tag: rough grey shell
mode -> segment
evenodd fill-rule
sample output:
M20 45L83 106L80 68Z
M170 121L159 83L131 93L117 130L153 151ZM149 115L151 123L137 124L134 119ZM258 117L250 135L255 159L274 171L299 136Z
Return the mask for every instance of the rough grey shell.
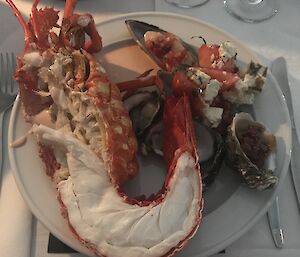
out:
M270 148L274 151L276 147L276 141L275 136L266 131L266 129L263 125L259 123L254 121L251 116L247 113L239 113L235 115L232 123L228 129L228 134L226 139L227 157L229 161L230 166L239 173L247 185L248 187L260 190L264 190L272 187L277 183L278 179L274 174L272 170L264 167L260 168L251 161L243 151L239 141L237 135L238 130L247 128L251 125L258 126L263 128L263 138L267 141Z

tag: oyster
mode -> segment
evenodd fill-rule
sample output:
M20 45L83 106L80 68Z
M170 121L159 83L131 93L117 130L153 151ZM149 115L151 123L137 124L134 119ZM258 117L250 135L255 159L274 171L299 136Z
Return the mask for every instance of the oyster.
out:
M249 188L254 188L260 190L264 190L273 186L277 183L278 179L274 174L272 170L266 167L266 162L276 148L276 140L274 135L266 131L266 128L261 124L253 120L250 114L241 112L235 115L234 119L228 129L228 134L226 140L227 156L229 163L241 176Z

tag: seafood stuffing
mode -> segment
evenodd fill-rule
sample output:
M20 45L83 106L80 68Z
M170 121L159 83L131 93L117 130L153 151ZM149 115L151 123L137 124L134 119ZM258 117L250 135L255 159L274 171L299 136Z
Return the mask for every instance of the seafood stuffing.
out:
M201 159L201 157L209 155L201 150L200 159L200 163L204 188L214 180L226 155L231 165L238 173L247 186L261 190L269 188L275 185L278 178L274 175L273 171L265 168L270 155L274 154L276 142L274 135L265 132L262 125L254 122L255 126L251 126L246 135L253 134L251 138L247 136L239 138L234 134L236 121L247 114L239 114L238 111L246 105L251 106L254 102L256 97L263 89L267 73L267 68L258 63L251 61L246 67L239 65L237 61L238 51L232 43L228 41L217 44L208 44L204 38L200 36L204 43L196 50L174 34L147 23L129 19L126 23L133 38L138 44L171 78L165 80L165 92L171 91L178 97L185 95L189 98L196 134L206 135L212 142L207 147L211 158ZM161 147L154 139L162 134L158 131L164 129L161 122L157 122L147 131L141 150L147 154L151 150L161 156ZM177 61L180 53L187 53L191 62ZM271 145L266 143L265 138L273 138ZM247 119L243 119L237 123L245 123ZM262 157L254 161L256 155ZM203 150L202 146L198 144L198 149ZM206 128L207 132L203 134L203 128ZM246 143L253 140L251 143Z

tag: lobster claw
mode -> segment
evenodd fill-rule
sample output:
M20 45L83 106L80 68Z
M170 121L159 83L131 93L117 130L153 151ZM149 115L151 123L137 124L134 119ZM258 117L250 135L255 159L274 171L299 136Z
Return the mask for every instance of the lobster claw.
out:
M65 46L71 47L73 49L79 49L83 48L90 53L99 52L102 48L102 39L98 32L93 18L91 14L81 14L83 15L74 14L75 7L77 3L77 0L67 0L66 3L62 24L62 29L60 35L61 40ZM90 38L89 42L85 40L86 33Z

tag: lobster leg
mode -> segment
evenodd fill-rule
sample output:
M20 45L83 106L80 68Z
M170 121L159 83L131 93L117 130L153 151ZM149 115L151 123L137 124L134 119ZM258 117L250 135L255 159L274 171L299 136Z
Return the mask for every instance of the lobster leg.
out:
M85 44L84 49L89 52L91 53L95 52L99 52L102 48L102 39L97 30L93 17L90 15L89 15L91 20L88 25L89 26L85 27L85 32L89 35L90 39L90 41L85 42Z
M24 52L28 52L27 51L31 42L33 42L35 38L28 25L22 16L22 15L15 5L12 0L6 0L6 1L12 9L14 13L14 14L20 23L23 28L24 32L24 39L25 43Z
M126 91L131 90L129 91L134 91L141 88L150 86L155 85L156 80L156 76L147 76L149 77L138 78L133 80L116 83L120 91Z
M37 21L38 21L37 17L38 13L37 7L39 2L39 0L35 0L32 6L31 12L32 20L32 25L34 33L35 36L38 41L41 40L40 35L40 33L38 33L39 29L38 31L38 26Z
M75 49L84 48L87 52L91 53L100 51L102 48L102 39L98 32L93 18L92 15L88 14L78 15L79 14L74 14L75 7L77 3L77 0L67 0L66 5L64 11L62 28L66 27L67 32L68 34L68 26L73 23L74 27L79 26L83 31L85 33L90 37L90 40L85 42L83 46L75 44L75 46L73 46ZM61 31L60 36L61 40L63 41L65 45L70 46L71 46L71 45L69 41L71 40ZM81 19L80 21L78 20Z
M183 96L179 98L172 96L168 96L165 101L164 120L164 125L163 148L165 161L168 168L172 170L172 167L176 164L178 157L184 152L188 152L195 157L196 164L198 161L198 157L196 149L196 142L191 113L189 101L187 96L183 94Z
M75 8L77 3L77 0L67 0L66 3L64 10L64 13L63 18L67 18L73 15L74 13Z

